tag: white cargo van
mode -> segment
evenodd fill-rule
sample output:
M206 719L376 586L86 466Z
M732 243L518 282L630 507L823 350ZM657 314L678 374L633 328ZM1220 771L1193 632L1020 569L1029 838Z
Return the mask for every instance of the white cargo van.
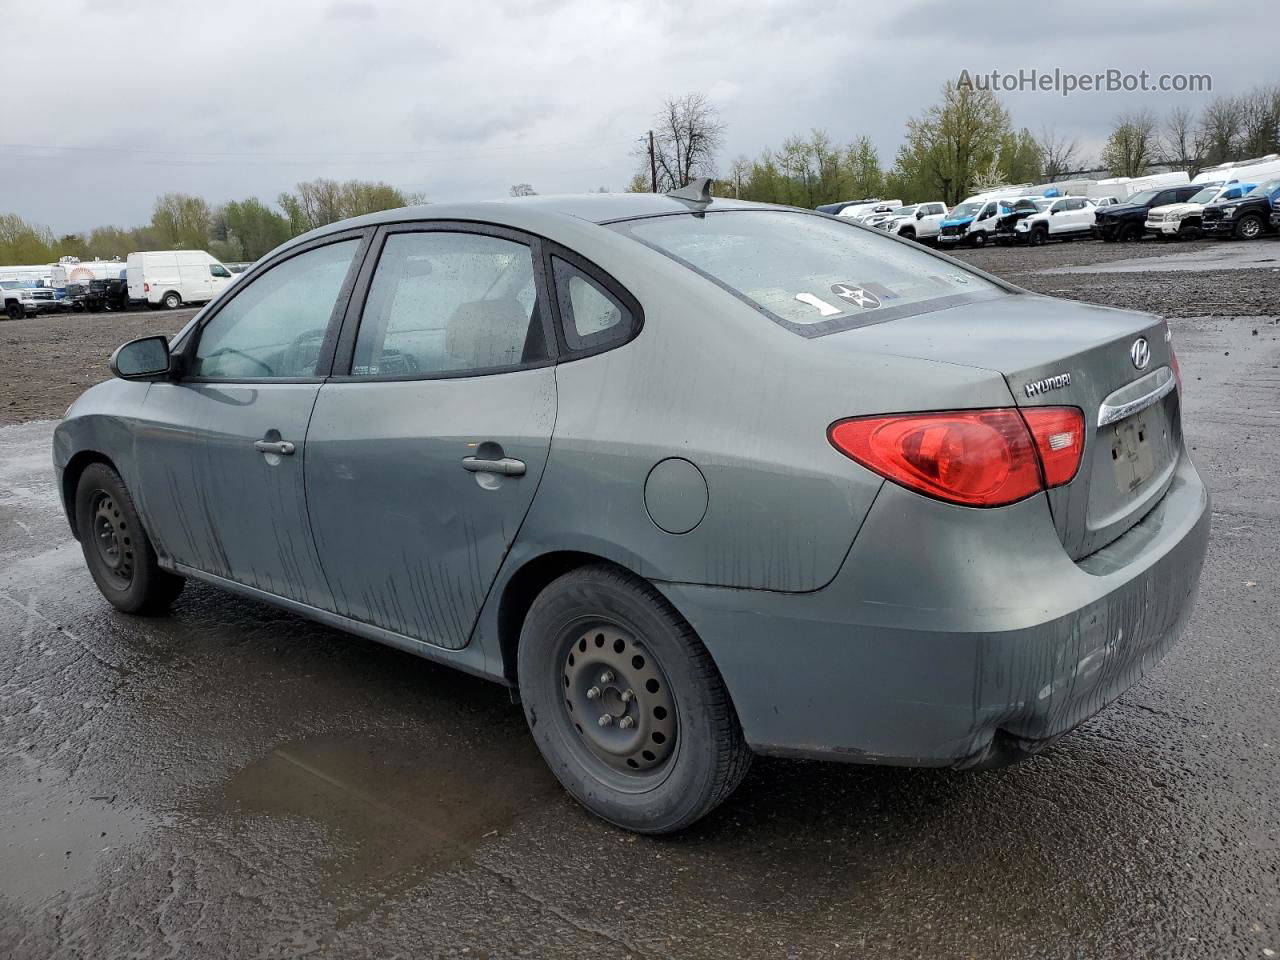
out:
M173 310L185 303L204 303L210 301L232 283L233 275L229 269L205 251L147 251L128 254L127 269L129 298Z

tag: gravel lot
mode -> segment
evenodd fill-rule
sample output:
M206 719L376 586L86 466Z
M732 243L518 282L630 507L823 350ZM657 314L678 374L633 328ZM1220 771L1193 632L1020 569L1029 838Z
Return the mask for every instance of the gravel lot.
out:
M175 331L190 313L59 317L0 324L0 347L9 363L1 390L0 479L0 742L0 958L145 957L401 957L1264 958L1280 955L1280 502L1274 479L1280 442L1280 276L1265 263L1239 270L1049 274L1040 271L1222 249L1218 246L1075 244L962 252L964 259L1037 291L1169 314L1183 370L1185 437L1214 494L1214 528L1197 608L1184 639L1144 682L1044 755L1006 770L967 773L760 760L731 801L686 833L658 841L623 834L582 813L554 784L503 689L193 583L167 617L147 621L113 614L97 594L62 518L49 465L50 418L97 378L112 347L137 334ZM1280 249L1275 239L1237 246L1242 257Z
M0 355L5 361L5 376L0 382L0 424L61 417L66 408L84 389L108 377L107 360L116 347L128 340L148 335L176 333L196 311L195 310L53 314L0 323Z

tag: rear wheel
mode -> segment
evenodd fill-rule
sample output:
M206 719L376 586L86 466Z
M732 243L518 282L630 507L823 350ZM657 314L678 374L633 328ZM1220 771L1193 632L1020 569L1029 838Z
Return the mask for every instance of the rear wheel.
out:
M1236 239L1253 240L1260 236L1263 229L1263 224L1261 218L1254 214L1250 214L1241 218L1235 226L1233 233Z
M602 565L577 569L552 582L535 600L522 628L518 657L520 693L531 732L548 765L571 795L595 814L625 829L652 834L672 832L692 824L728 797L744 776L751 761L734 708L713 661L690 626L652 585L618 568Z
M93 463L85 469L78 481L75 502L76 527L87 565L101 593L116 608L128 613L143 614L163 612L181 592L185 580L159 568L154 550L143 528L132 500L119 475L107 464Z
M170 310L179 308L182 304L181 298L177 292L168 291L162 299L162 304L165 308Z

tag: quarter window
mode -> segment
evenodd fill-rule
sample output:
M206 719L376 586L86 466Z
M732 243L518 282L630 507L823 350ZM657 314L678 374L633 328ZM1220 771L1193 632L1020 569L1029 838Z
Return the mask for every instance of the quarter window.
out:
M360 241L353 239L316 248L289 258L241 287L233 287L234 298L215 314L202 330L193 361L192 375L199 378L225 380L315 377L321 348L335 306Z
M633 330L633 321L630 311L597 283L582 272L559 258L553 258L557 292L566 343L572 350L587 350L627 339Z
M391 234L386 241L367 298L356 343L352 372L353 376L413 376L510 368L545 360L548 356L541 323L531 248L520 242L475 233L435 231Z

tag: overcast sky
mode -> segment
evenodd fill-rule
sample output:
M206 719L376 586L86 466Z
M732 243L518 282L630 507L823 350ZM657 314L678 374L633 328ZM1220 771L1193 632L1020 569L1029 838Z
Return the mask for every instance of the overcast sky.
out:
M733 0L463 0L431 3L406 0L61 0L0 0L5 48L21 67L4 72L4 123L0 129L0 209L66 232L108 223L130 226L148 221L155 196L168 191L196 193L215 203L255 195L269 201L298 181L318 177L380 179L438 201L503 196L514 182L529 182L542 193L624 188L637 166L630 152L665 95L701 90L712 98L728 127L721 169L738 153L753 155L795 133L819 127L841 142L866 132L890 165L907 118L936 100L941 85L961 73L1019 69L1212 74L1214 95L1278 81L1274 0L1240 0L1221 10L1191 1L1077 0L1070 4L945 0L866 3L808 0L766 4ZM1181 101L1198 108L1211 94L1014 93L1001 95L1017 126L1056 128L1079 138L1094 157L1116 114L1144 104L1161 113Z

